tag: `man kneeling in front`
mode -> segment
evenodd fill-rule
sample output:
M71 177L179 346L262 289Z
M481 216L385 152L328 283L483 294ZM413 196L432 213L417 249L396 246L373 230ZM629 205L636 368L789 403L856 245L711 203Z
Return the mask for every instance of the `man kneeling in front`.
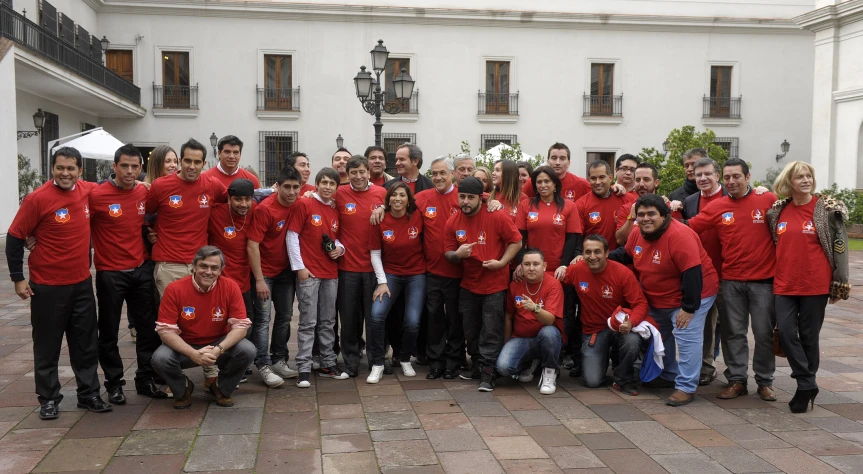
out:
M213 246L204 246L197 252L192 263L192 274L169 284L162 297L156 327L163 343L152 356L152 363L156 372L166 380L175 396L174 409L184 409L190 407L194 384L183 374L183 369L199 366L219 366L218 380L208 388L219 406L229 407L234 405L231 395L255 355L255 346L245 338L247 331L251 324L246 314L243 298L238 285L231 278L220 277L226 261L220 249Z
M524 253L521 265L524 277L522 281L515 281L510 284L506 299L504 345L497 360L497 370L500 375L507 376L517 375L521 371L520 381L527 382L532 380L534 371L540 363L543 370L540 382L540 394L555 394L559 352L565 340L563 330L563 289L552 273L546 273L546 263L542 251L536 248L528 248Z

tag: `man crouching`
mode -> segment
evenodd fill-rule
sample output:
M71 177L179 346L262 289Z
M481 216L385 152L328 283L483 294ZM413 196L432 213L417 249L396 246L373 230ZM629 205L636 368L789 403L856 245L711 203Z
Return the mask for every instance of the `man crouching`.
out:
M156 372L166 380L175 396L174 409L184 409L190 407L194 384L183 374L183 369L199 366L219 366L219 379L208 388L219 406L226 407L234 406L231 395L255 355L255 346L245 338L250 322L246 315L242 294L238 286L232 279L220 277L226 262L222 252L215 246L204 246L197 252L192 263L192 274L169 284L163 295L155 328L163 343L152 356L152 363Z

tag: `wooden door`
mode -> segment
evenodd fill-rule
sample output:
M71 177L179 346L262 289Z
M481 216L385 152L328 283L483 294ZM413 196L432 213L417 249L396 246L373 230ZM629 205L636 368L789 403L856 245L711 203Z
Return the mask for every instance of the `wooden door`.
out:
M509 73L510 61L487 61L486 76L486 114L509 114Z
M105 63L107 68L113 71L128 81L133 82L134 71L133 60L133 54L132 50L108 50L105 55L106 62Z

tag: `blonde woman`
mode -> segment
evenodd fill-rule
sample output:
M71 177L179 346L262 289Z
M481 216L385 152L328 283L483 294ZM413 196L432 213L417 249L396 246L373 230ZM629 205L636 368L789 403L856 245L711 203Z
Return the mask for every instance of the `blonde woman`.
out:
M845 205L833 197L817 194L814 168L809 163L794 161L785 167L774 183L774 193L785 198L778 200L768 212L768 220L776 247L776 266L774 284L776 318L780 341L792 370L791 376L797 381L797 390L789 405L793 414L806 412L819 392L816 381L816 375L819 365L819 335L824 320L826 303L848 298L850 291L847 248L848 239L844 221L848 217Z
M148 160L146 183L151 184L158 178L172 174L177 171L179 164L177 153L171 146L163 145L154 149L150 154Z
M473 176L480 180L483 184L483 192L486 194L491 194L493 190L492 175L489 169L483 166L477 166L473 173Z

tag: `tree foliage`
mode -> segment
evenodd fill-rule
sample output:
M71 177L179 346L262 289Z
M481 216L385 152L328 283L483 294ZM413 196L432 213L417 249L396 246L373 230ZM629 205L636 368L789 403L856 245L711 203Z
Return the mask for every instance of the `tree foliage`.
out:
M721 165L728 159L728 153L722 147L714 143L715 133L710 128L702 132L697 131L694 126L688 125L679 129L675 129L670 132L667 139L669 143L667 155L663 155L662 151L652 148L643 148L639 155L640 160L653 164L659 170L661 182L657 194L666 195L677 188L683 185L685 178L685 171L682 163L684 154L690 149L698 147L708 149L708 155Z
M516 161L516 162L527 161L534 169L546 163L542 153L535 156L523 154L521 146L518 142L501 150L500 159ZM475 158L476 166L484 166L491 170L494 168L494 164L497 159L487 152L489 150L480 150L480 154ZM468 154L469 152L469 143L463 142L463 151L464 145L468 145Z
M863 195L855 190L849 188L839 189L836 183L833 183L830 188L827 188L820 191L821 194L834 197L844 203L848 211L848 220L845 224L863 224Z
M41 183L41 174L36 170L31 168L30 159L21 154L18 154L18 183L19 205L27 195L38 187Z

